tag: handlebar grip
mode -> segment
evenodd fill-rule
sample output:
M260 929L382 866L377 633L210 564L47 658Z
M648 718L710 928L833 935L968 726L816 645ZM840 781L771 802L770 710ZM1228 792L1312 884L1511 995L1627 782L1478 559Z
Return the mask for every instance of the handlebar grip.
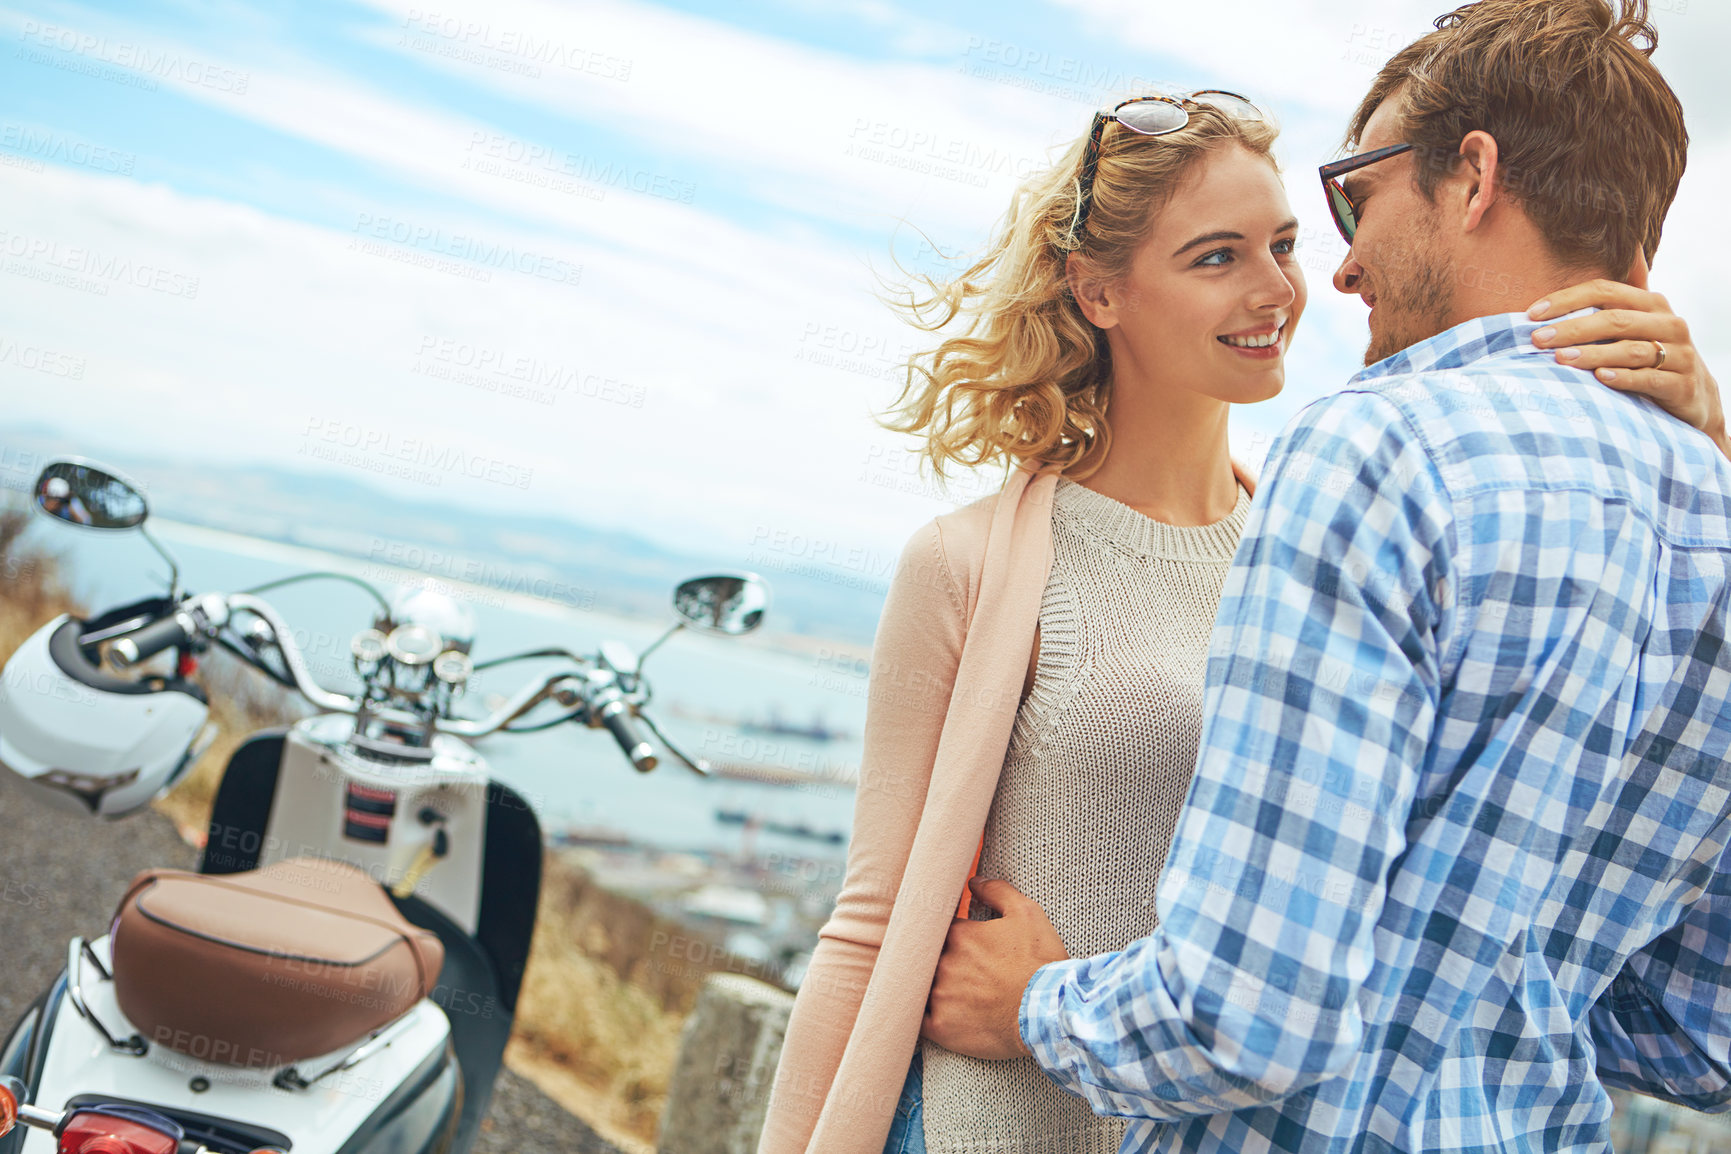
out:
M647 772L657 767L658 759L653 747L642 736L625 702L615 699L602 707L600 711L601 721L612 734L635 768L640 772Z
M123 671L171 647L186 645L190 640L183 614L178 612L150 624L113 642L109 649L109 664Z

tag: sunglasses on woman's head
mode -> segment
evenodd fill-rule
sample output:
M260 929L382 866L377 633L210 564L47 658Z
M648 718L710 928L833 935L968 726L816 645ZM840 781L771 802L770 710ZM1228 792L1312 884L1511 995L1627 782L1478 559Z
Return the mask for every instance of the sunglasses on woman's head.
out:
M1353 243L1358 222L1359 204L1347 193L1341 181L1344 176L1359 169L1415 148L1414 144L1406 143L1375 150L1321 166L1319 171L1334 221L1340 233L1349 245Z
M1219 90L1203 90L1181 95L1133 98L1120 103L1110 112L1095 112L1080 174L1077 207L1069 232L1070 248L1078 248L1091 205L1092 191L1106 123L1113 120L1139 134L1153 136L1165 135L1183 129L1189 121L1189 105L1211 108L1238 119L1260 121L1266 119L1261 111L1244 96Z

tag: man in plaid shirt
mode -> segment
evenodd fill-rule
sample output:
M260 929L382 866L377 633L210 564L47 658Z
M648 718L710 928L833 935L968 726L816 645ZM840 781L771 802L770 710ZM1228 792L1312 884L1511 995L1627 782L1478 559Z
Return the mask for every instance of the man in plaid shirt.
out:
M1641 283L1682 172L1686 137L1676 99L1647 59L1645 0L1628 0L1620 19L1603 0L1482 0L1392 59L1358 113L1350 137L1362 151L1331 206L1353 248L1335 281L1373 306L1367 370L1293 419L1271 450L1223 595L1210 653L1197 770L1158 889L1159 929L1121 952L1068 961L1036 906L1000 881L977 886L1005 918L955 925L934 985L927 1035L981 1058L1031 1053L1052 1078L1102 1112L1131 1118L1124 1151L1609 1150L1610 1085L1706 1110L1731 1109L1731 651L1731 470L1711 439L1642 399L1601 388L1532 343L1539 323L1509 309L1528 283L1571 283L1581 269Z

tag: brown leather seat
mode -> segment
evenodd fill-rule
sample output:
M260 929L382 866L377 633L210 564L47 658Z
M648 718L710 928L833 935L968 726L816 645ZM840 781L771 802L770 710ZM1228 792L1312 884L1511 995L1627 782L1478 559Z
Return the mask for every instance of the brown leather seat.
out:
M375 880L351 865L317 858L295 858L253 872L213 876L168 869L146 870L134 879L114 918L111 941L116 992L121 1010L145 1038L206 1061L246 1067L277 1067L341 1049L402 1015L436 987L444 948L435 935L407 923Z

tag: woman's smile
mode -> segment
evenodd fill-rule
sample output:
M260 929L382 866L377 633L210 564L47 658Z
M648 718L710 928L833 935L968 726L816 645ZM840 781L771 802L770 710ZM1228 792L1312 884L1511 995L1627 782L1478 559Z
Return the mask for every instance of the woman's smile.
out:
M1235 354L1252 360L1267 361L1277 360L1284 355L1286 322L1282 321L1275 325L1264 325L1249 331L1233 334L1221 335L1215 339Z

